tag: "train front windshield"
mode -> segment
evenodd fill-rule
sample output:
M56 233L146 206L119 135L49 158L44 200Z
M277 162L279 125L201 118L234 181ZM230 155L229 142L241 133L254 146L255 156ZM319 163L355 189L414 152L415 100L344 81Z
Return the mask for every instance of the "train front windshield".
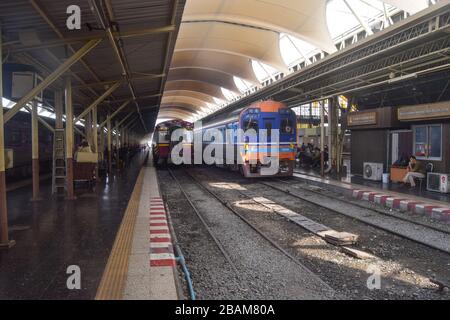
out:
M243 122L243 127L245 131L252 129L258 132L259 128L258 119L253 115L246 115Z

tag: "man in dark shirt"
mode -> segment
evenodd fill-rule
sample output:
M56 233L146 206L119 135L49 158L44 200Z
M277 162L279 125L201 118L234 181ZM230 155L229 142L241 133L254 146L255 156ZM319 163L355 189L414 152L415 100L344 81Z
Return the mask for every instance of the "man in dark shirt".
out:
M417 160L415 156L411 156L409 164L407 170L408 171L403 180L404 183L410 183L412 189L416 186L414 179L417 178L421 178L421 179L425 178L425 170L421 162Z

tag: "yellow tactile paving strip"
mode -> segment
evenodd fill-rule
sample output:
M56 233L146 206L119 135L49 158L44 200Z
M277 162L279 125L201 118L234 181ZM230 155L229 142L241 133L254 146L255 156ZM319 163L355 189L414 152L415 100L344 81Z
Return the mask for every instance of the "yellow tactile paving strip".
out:
M131 249L135 223L139 205L140 196L143 184L144 170L141 171L138 177L129 202L119 229L111 252L95 297L96 300L118 300L122 299L123 291L127 277L129 258Z

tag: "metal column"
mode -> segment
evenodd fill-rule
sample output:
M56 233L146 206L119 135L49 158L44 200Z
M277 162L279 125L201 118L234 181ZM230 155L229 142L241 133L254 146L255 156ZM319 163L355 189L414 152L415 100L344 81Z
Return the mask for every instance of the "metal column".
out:
M75 198L74 192L73 173L73 161L74 139L74 130L73 115L72 94L72 90L71 81L70 77L66 77L65 82L66 89L65 94L66 128L66 172L67 194L67 200L74 200Z
M40 197L40 190L39 157L39 136L38 109L38 105L36 100L32 101L31 125L32 147L32 186L33 192L31 201L38 201L42 200Z
M120 147L119 132L120 132L118 122L116 119L115 132L115 137L116 155L116 169L119 170L120 168L119 163L120 165L120 160L119 156L120 154L120 150L119 152Z
M107 141L108 159L108 173L111 174L112 172L112 157L111 142L112 144L111 135L111 118L109 113L108 112L107 119Z
M3 105L2 100L3 95L2 70L3 66L2 45L2 39L1 24L0 27L0 248L8 248L12 247L16 243L12 240L9 240L8 229L7 201L6 196L5 168L5 160L4 137Z
M99 154L101 154L102 158L101 156L102 161L105 161L107 159L104 159L105 152L105 139L104 126L103 126L100 124L98 128L99 139L99 143L98 150ZM102 123L103 118L100 118L102 119L98 122Z
M333 98L329 99L329 108L328 112L329 122L329 131L330 139L329 154L329 158L331 162L332 168L336 170L337 173L339 173L338 169L339 167L337 163L339 146L338 139L338 133L339 127L338 125L339 121L339 117L338 96Z
M92 121L91 112L84 116L85 124L84 130L85 128L86 141L88 142L89 146L93 152L93 150L92 129Z
M324 170L325 172L324 164L325 136L325 128L324 105L322 100L319 104L320 112L320 127L321 135L320 139L321 159L321 176L324 177Z
M55 115L55 128L58 129L63 129L63 92L62 90L58 90L54 92L54 96L55 102L54 101Z
M92 115L91 119L92 121L92 135L93 145L92 143L93 148L92 151L97 154L97 158L99 153L98 144L98 123L97 106L95 106L92 110ZM97 182L99 177L98 163L98 159L95 172L95 176Z

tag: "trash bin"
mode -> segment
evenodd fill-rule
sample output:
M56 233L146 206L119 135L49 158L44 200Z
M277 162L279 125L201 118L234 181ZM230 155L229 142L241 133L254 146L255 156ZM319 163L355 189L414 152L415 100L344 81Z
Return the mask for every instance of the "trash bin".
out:
M390 180L390 174L388 173L383 173L382 178L383 184L388 184Z

